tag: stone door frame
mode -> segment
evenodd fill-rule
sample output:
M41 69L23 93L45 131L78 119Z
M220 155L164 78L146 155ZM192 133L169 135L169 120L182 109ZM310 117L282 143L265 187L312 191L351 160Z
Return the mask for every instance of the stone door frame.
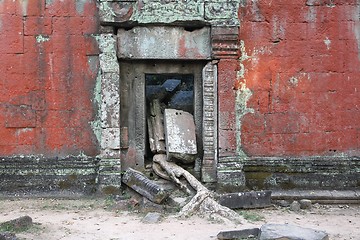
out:
M99 0L99 13L102 33L97 36L100 51L100 70L98 76L98 87L95 92L100 93L96 96L99 106L99 122L95 122L94 129L98 136L101 152L99 156L100 160L98 182L100 186L121 186L121 163L120 159L124 157L121 152L121 142L128 141L124 133L125 129L121 130L120 121L120 70L118 58L128 58L129 56L119 54L119 43L118 36L113 33L124 32L139 27L167 26L176 29L180 27L187 31L186 35L205 27L209 30L205 53L201 46L198 54L193 55L188 51L181 49L171 57L161 55L157 56L138 53L139 60L144 55L143 59L182 60L192 61L197 60L206 60L207 63L203 70L203 122L202 126L204 154L202 163L201 176L203 182L217 182L217 168L218 154L217 149L218 133L217 114L217 60L226 59L237 59L239 48L238 40L239 26L237 15L240 0L211 2L205 1L189 1L185 4L169 2L164 5L156 0L148 2L140 1L107 1ZM166 11L174 6L180 14L174 15L172 10L169 16ZM182 45L186 46L186 38L174 46ZM155 19L147 18L155 15ZM154 15L154 11L158 13Z

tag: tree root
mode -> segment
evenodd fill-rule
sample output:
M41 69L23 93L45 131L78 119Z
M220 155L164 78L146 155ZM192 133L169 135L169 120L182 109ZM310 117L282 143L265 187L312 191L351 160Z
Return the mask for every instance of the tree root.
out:
M173 181L183 190L190 194L193 192L186 184L183 183L179 180L182 176L196 192L195 196L183 207L179 213L179 217L188 217L194 214L208 217L216 220L223 221L240 222L243 218L233 210L221 205L214 200L215 194L209 190L199 181L191 174L187 171L181 167L172 162L167 162L165 154L158 154L153 157L153 165L156 164L154 168L155 173L159 172L163 173L159 176L161 177L166 172L168 176L167 179L171 179ZM159 166L161 167L163 171L160 171Z

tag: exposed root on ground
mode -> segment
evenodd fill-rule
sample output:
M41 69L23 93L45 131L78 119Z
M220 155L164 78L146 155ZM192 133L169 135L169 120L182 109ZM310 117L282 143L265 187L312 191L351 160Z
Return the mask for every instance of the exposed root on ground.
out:
M167 173L168 177L173 181L183 190L190 194L193 192L188 186L180 181L181 177L185 179L196 193L194 197L183 207L179 213L179 217L187 217L196 214L209 217L210 218L219 221L225 221L240 222L243 218L233 210L221 205L214 200L215 194L209 190L199 181L190 173L181 167L172 162L167 162L165 154L156 154L153 159L153 164L159 164L154 169L159 172L159 165L163 171Z

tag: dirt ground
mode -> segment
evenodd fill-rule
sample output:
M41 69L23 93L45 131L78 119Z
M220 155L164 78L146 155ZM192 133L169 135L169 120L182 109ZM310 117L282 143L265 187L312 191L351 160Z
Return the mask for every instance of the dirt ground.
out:
M107 240L153 240L171 239L180 240L200 240L215 239L219 231L259 227L265 223L293 224L325 231L329 234L330 239L360 239L360 206L336 205L316 205L310 210L302 210L298 212L292 212L287 209L274 206L266 209L248 210L239 211L244 218L243 224L220 223L194 216L186 219L178 219L171 215L165 215L160 223L152 224L147 224L140 222L145 214L130 208L125 211L115 207L117 203L110 199L91 199L71 200L49 199L23 199L10 199L0 200L0 222L10 220L28 214L36 224L30 229L25 232L15 234L21 239L52 240L68 239Z

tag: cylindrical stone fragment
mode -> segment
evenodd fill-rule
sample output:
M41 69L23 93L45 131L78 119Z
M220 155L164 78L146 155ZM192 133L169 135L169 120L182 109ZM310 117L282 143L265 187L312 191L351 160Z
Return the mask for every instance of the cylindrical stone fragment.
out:
M131 168L129 168L124 174L122 180L122 182L143 196L149 199L149 200L158 204L160 204L164 199L168 197L168 193L162 188L158 185L149 179L143 174L142 173Z

